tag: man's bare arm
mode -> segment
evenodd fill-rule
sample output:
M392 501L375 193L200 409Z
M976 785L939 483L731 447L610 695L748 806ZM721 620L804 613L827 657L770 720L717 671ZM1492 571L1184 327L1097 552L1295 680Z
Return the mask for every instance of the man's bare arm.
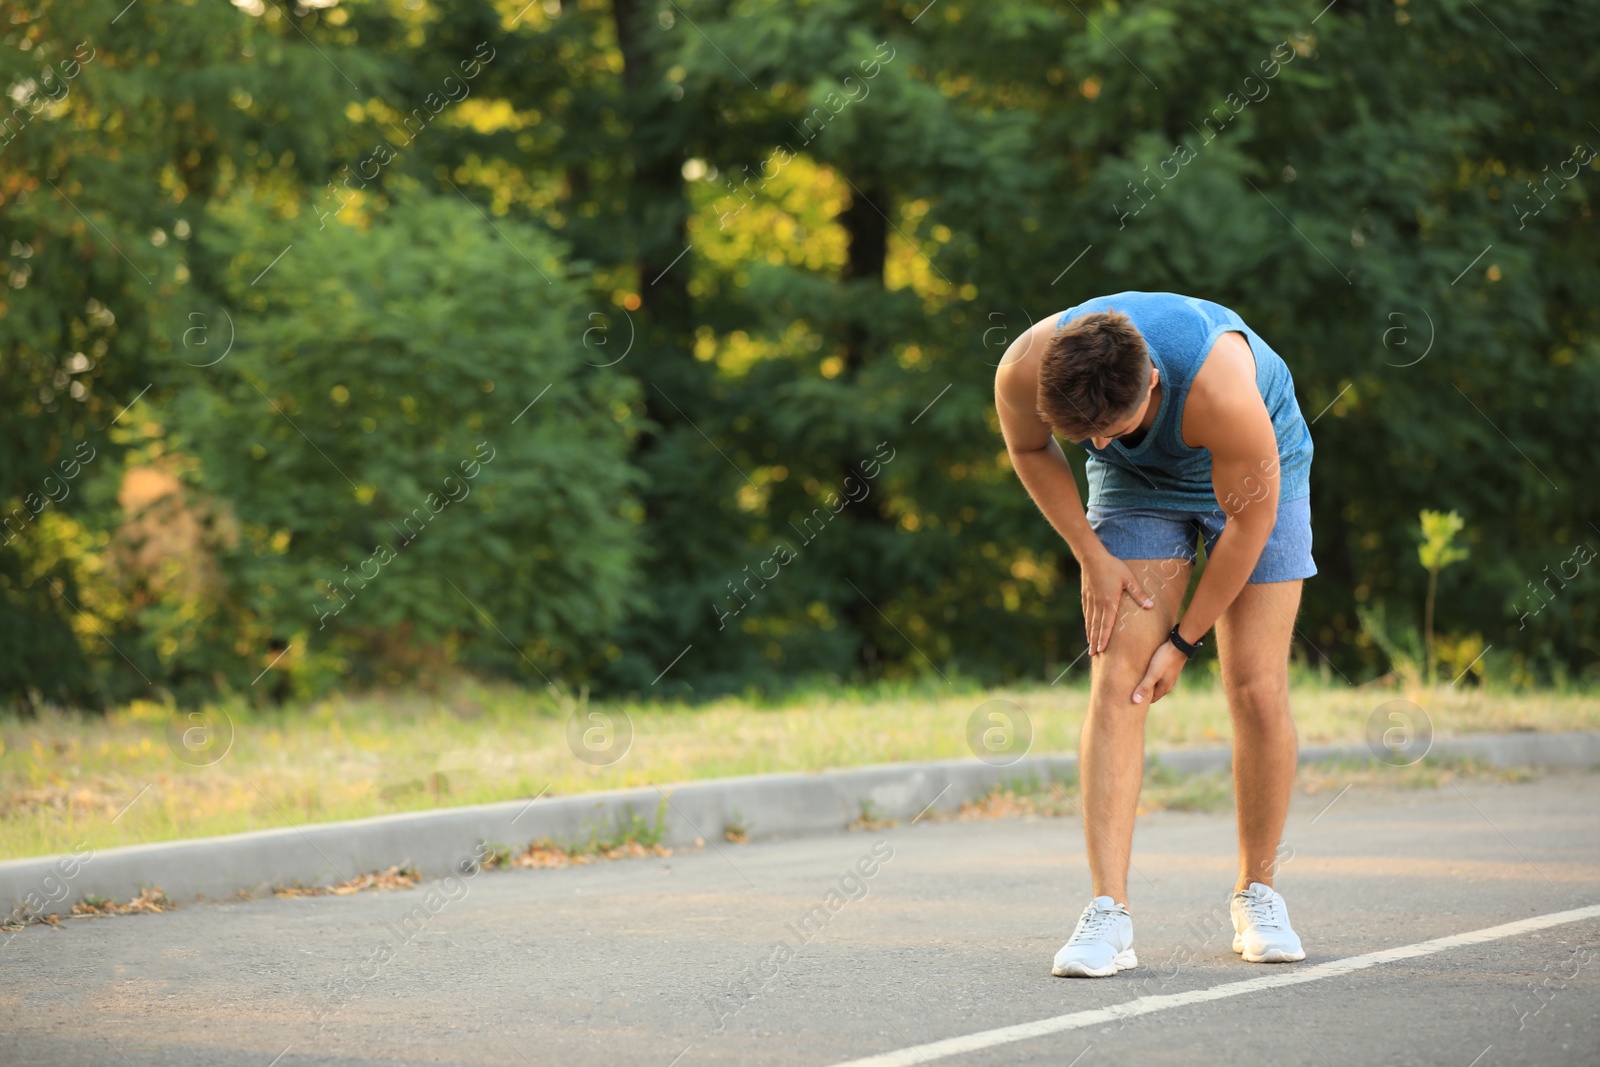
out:
M1045 321L1026 332L1011 345L997 370L995 391L996 407L1010 462L1036 505L1073 552L1085 577L1082 596L1087 638L1092 655L1104 650L1109 641L1124 590L1147 609L1154 601L1141 589L1131 569L1107 551L1088 523L1073 471L1050 426L1040 418L1037 408L1038 357L1048 335Z
M1030 495L1055 530L1066 540L1079 564L1105 550L1085 519L1084 508L1072 468L1051 429L1037 414L1037 362L1025 348L1037 334L1030 330L1015 341L997 371L995 391L996 408L1010 461Z
M1243 336L1233 332L1220 339L1191 386L1183 424L1185 443L1211 450L1213 491L1228 518L1179 626L1179 635L1191 643L1203 637L1244 588L1275 526L1280 486L1279 457L1274 427L1256 385L1254 360Z

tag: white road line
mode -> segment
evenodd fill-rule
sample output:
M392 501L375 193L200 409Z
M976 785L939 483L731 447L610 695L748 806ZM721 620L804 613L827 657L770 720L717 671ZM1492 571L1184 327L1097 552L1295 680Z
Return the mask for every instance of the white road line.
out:
M1110 1023L1125 1018L1343 975L1381 964L1425 956L1600 916L1600 904L1565 911L1302 968L1278 964L1286 969L1259 977L1176 994L1146 996L1114 1006L1083 1011L933 1042L837 1064L832 1067L906 1067L1041 1036Z

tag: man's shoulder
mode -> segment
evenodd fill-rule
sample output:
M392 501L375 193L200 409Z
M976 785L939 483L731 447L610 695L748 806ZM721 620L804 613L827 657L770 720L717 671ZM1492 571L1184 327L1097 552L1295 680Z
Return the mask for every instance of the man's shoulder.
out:
M1040 358L1054 331L1049 328L1049 320L1042 320L1035 323L1011 340L996 367L996 383L1012 403L1020 405L1026 398L1030 407L1037 385Z
M1237 331L1227 331L1217 338L1191 382L1185 397L1183 427L1185 439L1193 438L1200 446L1213 447L1216 440L1231 437L1240 424L1265 410L1260 392L1256 386L1256 361L1247 340Z

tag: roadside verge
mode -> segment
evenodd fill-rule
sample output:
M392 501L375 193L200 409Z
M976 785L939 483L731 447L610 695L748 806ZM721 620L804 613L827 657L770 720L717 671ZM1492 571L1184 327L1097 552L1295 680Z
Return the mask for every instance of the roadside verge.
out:
M665 846L685 846L720 840L730 831L747 841L844 831L857 822L877 820L913 821L931 809L952 810L1001 786L1021 780L1060 781L1077 775L1076 756L1028 756L1002 766L969 759L878 765L824 772L761 775L432 810L239 834L21 859L0 863L0 907L17 916L71 907L71 901L90 896L118 899L138 895L143 887L160 886L171 900L218 899L290 885L330 885L400 864L431 878L470 869L488 846L519 848L531 841L575 842L609 835L619 827L649 823ZM1600 767L1600 732L1473 735L1436 741L1428 754L1433 758L1475 760L1494 766ZM1225 771L1232 761L1229 748L1156 752L1147 759L1181 775ZM1301 764L1335 760L1371 760L1374 754L1365 746L1307 746L1300 751Z

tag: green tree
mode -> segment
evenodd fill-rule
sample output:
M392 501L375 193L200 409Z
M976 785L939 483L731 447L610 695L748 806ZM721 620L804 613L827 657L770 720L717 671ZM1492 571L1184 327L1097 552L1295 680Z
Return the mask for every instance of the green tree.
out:
M88 702L150 689L153 666L131 647L128 660L112 648L85 583L82 556L113 524L123 445L111 436L127 405L139 396L152 409L170 397L171 354L193 311L216 312L215 259L207 254L206 204L226 189L262 187L281 191L317 181L342 149L345 102L377 73L357 50L341 52L337 69L274 6L259 20L225 4L137 4L119 14L85 0L62 0L43 6L13 6L0 29L0 82L10 107L0 128L0 311L0 507L9 519L0 560L0 700ZM91 453L95 458L56 495L63 463Z
M363 226L302 220L256 233L250 211L224 213L236 251L229 275L238 339L228 358L194 373L198 385L178 398L172 443L198 457L195 486L230 505L243 534L225 562L230 610L183 629L200 654L247 682L286 648L285 667L305 666L310 685L337 677L390 682L456 658L519 674L540 685L588 659L604 659L608 634L636 603L637 477L626 464L638 390L632 381L583 367L581 296L562 276L562 249L543 234L512 222L491 223L462 199L420 195L393 205ZM262 277L270 248L290 249ZM249 655L233 652L246 634Z
M111 23L91 4L59 3L11 22L0 70L30 117L0 148L0 255L5 255L0 502L14 512L80 443L100 450L74 494L0 552L0 690L84 699L100 684L214 684L279 655L306 673L491 655L441 605L436 575L385 569L327 628L301 638L283 604L306 567L357 564L390 495L420 487L432 453L391 402L399 394L437 402L446 448L461 442L471 405L382 376L381 404L338 375L377 352L379 286L332 266L348 255L369 271L404 262L402 232L468 234L486 216L552 278L533 336L580 360L517 427L564 389L600 391L587 434L617 427L616 515L638 494L639 599L607 605L591 627L567 608L505 632L570 653L562 671L618 690L711 692L808 675L866 678L960 671L988 680L1056 677L1082 650L1074 563L1006 467L992 409L992 364L1021 327L1090 296L1125 289L1173 289L1231 304L1288 360L1317 446L1312 489L1318 566L1298 627L1304 653L1353 681L1383 665L1358 616L1423 597L1424 575L1407 566L1419 498L1474 517L1475 579L1451 590L1452 616L1494 645L1492 666L1527 679L1592 668L1597 600L1575 594L1519 616L1511 603L1600 518L1581 481L1600 458L1585 418L1600 402L1600 275L1592 213L1599 142L1581 103L1596 96L1591 1L1489 9L1475 3L1228 6L1217 0L1061 4L1040 0L645 5L632 0L426 5L360 0L319 9L137 4ZM222 563L210 586L133 573L127 471L176 478L196 541ZM577 542L557 529L504 535L512 553L555 549L571 572L622 573L626 553L597 511ZM383 289L395 316L434 313L442 277L415 263ZM225 312L236 317L241 348L211 369L180 338L216 338ZM44 80L87 36L97 51L61 98ZM322 336L342 339L317 372L270 358ZM251 383L282 405L348 477L309 450ZM221 426L247 427L268 458L243 456ZM419 328L412 357L456 368ZM872 490L825 521L831 499L852 484ZM505 277L540 287L521 259L497 260ZM190 627L200 602L241 617ZM452 314L482 313L458 293Z

